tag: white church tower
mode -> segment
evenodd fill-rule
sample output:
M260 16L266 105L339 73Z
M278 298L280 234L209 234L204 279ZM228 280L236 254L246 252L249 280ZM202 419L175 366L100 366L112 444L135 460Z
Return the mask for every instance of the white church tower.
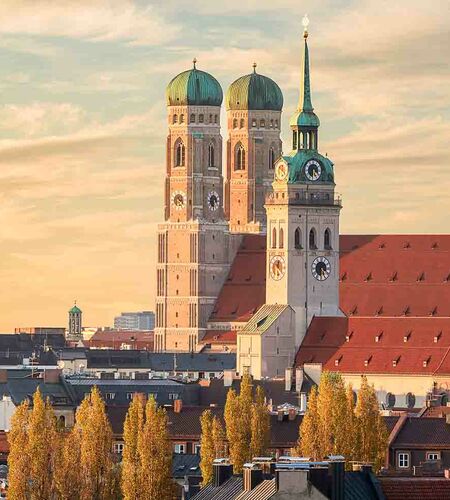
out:
M339 219L341 200L335 193L334 171L332 161L318 152L318 130L320 122L313 110L311 98L307 26L309 22L306 16L303 20L304 30L304 53L301 78L300 96L298 108L290 120L292 135L292 152L276 161L273 191L266 200L267 228L266 304L288 304L295 312L295 347L299 346L313 315L328 316L341 315L339 308Z

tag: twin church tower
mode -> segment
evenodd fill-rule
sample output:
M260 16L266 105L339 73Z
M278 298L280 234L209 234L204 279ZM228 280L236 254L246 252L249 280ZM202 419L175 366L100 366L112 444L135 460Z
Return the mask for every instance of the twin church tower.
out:
M206 332L209 319L244 235L248 233L266 235L266 304L286 304L295 311L295 348L299 345L313 315L339 315L338 285L340 200L335 197L333 162L318 153L318 136L319 120L313 110L311 98L307 33L305 26L303 65L302 69L299 106L289 122L292 133L291 152L283 157L280 132L283 97L279 86L271 79L257 73L255 64L252 73L241 77L231 84L226 95L228 141L223 144L220 117L223 94L219 82L211 75L198 69L194 60L193 68L176 76L167 87L168 130L166 156L165 201L165 222L158 227L156 320L155 331L155 351L196 351L198 342ZM223 155L226 159L225 169L222 164Z

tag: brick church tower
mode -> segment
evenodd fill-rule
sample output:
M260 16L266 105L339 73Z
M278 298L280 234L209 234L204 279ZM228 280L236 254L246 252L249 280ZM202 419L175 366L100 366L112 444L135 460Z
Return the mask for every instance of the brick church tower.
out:
M168 115L165 194L165 223L158 225L156 321L155 330L155 351L195 351L197 342L205 334L207 321L229 269L228 254L229 236L228 225L224 218L223 202L222 153L222 138L220 132L220 109L223 98L222 90L217 80L208 73L198 70L195 59L193 68L178 75L169 84L166 91Z
M264 205L265 195L270 191L274 175L275 160L281 155L280 127L283 98L281 90L273 80L256 72L256 63L251 74L240 77L230 85L226 96L227 118L229 139L227 145L227 171L225 189L225 209L232 233L254 233L265 232L266 220Z

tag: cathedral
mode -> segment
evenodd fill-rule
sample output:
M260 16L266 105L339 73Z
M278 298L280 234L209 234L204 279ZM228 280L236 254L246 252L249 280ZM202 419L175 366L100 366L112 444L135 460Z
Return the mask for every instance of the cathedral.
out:
M223 93L219 82L211 75L197 68L195 59L192 68L174 77L167 87L168 133L167 137L164 223L158 225L157 279L155 351L232 351L237 353L237 373L249 372L256 378L283 376L289 367L300 367L314 379L316 371L324 368L339 371L357 387L362 373L368 374L389 403L400 397L403 404L421 404L430 387L450 389L450 235L340 235L339 222L342 201L335 191L335 171L333 161L320 153L319 119L312 106L307 20L303 37L298 107L290 116L291 141L283 149L280 134L283 94L276 83L256 70L233 81L225 95L228 137L223 155L220 115Z

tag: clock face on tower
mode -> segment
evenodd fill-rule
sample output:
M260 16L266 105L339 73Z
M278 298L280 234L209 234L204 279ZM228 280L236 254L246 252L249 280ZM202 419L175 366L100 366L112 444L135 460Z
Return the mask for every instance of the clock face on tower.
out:
M321 174L322 168L320 163L316 160L309 160L306 164L304 168L306 177L311 181L315 181L319 179Z
M220 199L219 195L216 191L212 191L208 193L207 198L207 202L208 208L212 211L216 211L219 207L220 203Z
M286 269L284 258L281 256L274 256L270 261L269 267L270 271L270 275L272 279L277 280L278 280L282 279L285 273L285 269Z
M286 178L288 174L288 166L284 163L279 163L276 167L275 173L276 179L281 181L285 179L287 179Z
M327 279L331 272L331 266L329 260L324 257L316 257L312 263L311 270L313 275L315 279L319 281L323 281Z
M181 210L184 208L185 204L185 195L183 192L179 191L175 191L173 194L172 199L172 203L174 206L176 210Z

